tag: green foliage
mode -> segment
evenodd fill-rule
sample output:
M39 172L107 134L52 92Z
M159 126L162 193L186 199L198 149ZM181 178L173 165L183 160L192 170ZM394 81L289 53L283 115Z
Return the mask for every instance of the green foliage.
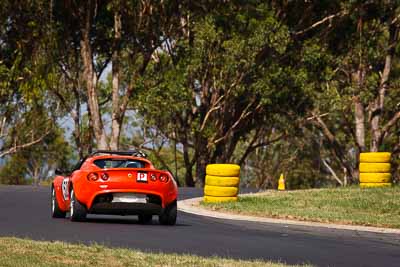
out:
M99 77L112 59L113 52L119 51L120 75L120 99L128 92L134 92L127 107L134 112L127 117L120 101L120 119L123 123L120 147L127 148L144 143L156 165L175 171L175 150L173 144L177 143L178 176L191 186L192 173L201 184L206 163L215 162L236 162L245 165L247 184L265 188L276 186L276 179L283 171L291 188L316 187L332 184L331 175L320 163L325 160L340 177L344 175L343 168L355 173L359 148L355 135L354 102L359 99L364 110L367 150L372 139L370 115L380 114L379 130L398 113L400 94L399 44L398 39L400 6L396 1L218 1L201 1L188 5L175 1L89 1L80 5L73 2L31 0L18 3L6 0L0 2L0 72L0 152L38 137L55 124L72 118L74 125L70 145L64 142L65 129L53 129L40 143L9 157L5 169L13 162L17 165L29 166L30 171L40 168L44 177L46 170L38 162L46 162L44 166L53 166L58 162L67 162L69 157L83 156L97 144L87 107L88 99L81 53L85 19L89 18L89 39L95 73ZM105 133L109 133L112 116L112 73L106 73L107 78L98 80L96 87ZM373 111L372 107L379 97L387 51L393 51L391 70L385 94L383 110ZM400 153L398 120L382 138L379 149ZM114 20L116 13L121 15L121 40L115 39ZM328 139L327 128L334 137L334 141ZM326 128L316 120L318 113Z
M26 169L27 163L25 159L20 157L16 157L14 156L9 159L5 165L0 168L0 183L3 184L18 184L16 185L24 184L28 184L29 181L26 179Z
M43 136L43 139L38 143L20 150L5 159L5 164L0 169L0 179L1 183L12 184L24 184L31 180L35 185L41 180L48 179L49 171L58 167L64 169L68 169L71 152L70 148L64 139L63 133L61 129L53 125L48 116L43 109L35 109L23 114L22 118L13 130L10 140L6 140L6 142L12 142L15 140L23 144L36 140L38 137Z
M277 20L266 5L256 3L251 11L245 6L236 6L230 3L220 10L215 10L193 23L193 39L182 38L174 41L177 53L172 55L167 51L160 51L159 61L149 66L145 85L147 89L140 92L134 102L149 128L156 126L167 138L177 133L178 142L190 145L196 159L197 180L204 179L204 163L232 160L232 154L239 140L248 138L253 130L263 127L278 129L286 114L295 108L299 114L309 105L308 96L311 86L305 87L309 80L305 70L282 65L281 60L295 51L289 51L290 35L288 29ZM233 12L234 8L239 8L242 12Z

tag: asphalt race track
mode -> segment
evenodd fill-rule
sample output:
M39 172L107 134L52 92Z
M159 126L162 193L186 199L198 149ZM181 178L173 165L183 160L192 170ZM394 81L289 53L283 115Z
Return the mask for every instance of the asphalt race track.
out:
M116 216L90 216L88 222L82 223L75 223L65 219L51 219L50 214L50 188L44 187L16 186L0 186L0 236L13 236L38 240L59 240L68 242L89 244L94 242L108 246L125 247L139 249L145 251L155 251L196 254L205 256L216 255L229 258L252 259L261 259L286 262L291 264L308 263L319 266L400 266L400 236L392 234L378 234L362 232L260 223L255 223L221 220L187 214L180 212L178 216L178 222L176 226L159 226L156 217L151 225L139 225L135 216L124 217ZM182 188L180 192L180 198L184 199L202 195L200 190L196 189Z

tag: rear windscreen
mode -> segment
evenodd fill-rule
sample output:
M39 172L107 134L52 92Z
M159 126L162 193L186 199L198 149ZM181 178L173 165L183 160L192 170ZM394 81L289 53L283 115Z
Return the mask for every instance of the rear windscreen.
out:
M100 168L104 169L105 168L145 168L145 164L143 161L127 159L100 159L94 161L94 164Z

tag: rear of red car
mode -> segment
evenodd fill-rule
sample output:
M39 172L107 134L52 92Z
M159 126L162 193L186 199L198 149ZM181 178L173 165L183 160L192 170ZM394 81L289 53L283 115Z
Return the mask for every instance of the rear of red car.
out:
M129 215L139 215L139 220L143 222L147 222L151 220L151 215L158 215L162 224L175 224L176 218L177 185L170 173L156 169L152 166L151 162L143 158L120 155L104 155L91 157L85 160L78 170L74 171L71 175L69 188L71 217L75 211L75 220L83 220L87 213L94 214Z

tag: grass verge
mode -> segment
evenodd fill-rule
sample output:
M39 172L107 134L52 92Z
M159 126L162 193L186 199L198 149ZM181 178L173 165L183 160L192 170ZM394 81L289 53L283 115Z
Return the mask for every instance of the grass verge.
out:
M60 242L50 242L34 241L22 239L2 237L0 240L0 265L5 267L34 266L91 266L105 266L109 267L126 266L227 266L239 267L256 266L283 267L290 266L285 264L261 261L244 261L225 259L214 257L210 258L188 255L169 254L157 253L146 253L134 250L125 249L109 248L97 245L88 246L84 245L77 245Z
M238 202L214 203L200 203L205 207L212 210L247 215L253 215L257 216L329 223L334 223L360 225L395 228L400 228L400 186L385 188L371 188L361 189L357 187L326 189L298 190L299 191L270 191L254 196L246 196L240 197Z

